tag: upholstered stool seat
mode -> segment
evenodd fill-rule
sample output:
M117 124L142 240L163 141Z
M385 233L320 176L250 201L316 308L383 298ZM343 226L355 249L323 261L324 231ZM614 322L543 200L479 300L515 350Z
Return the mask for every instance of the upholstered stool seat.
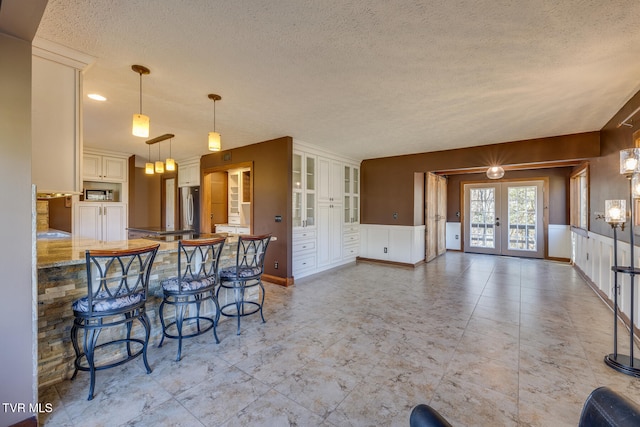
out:
M134 249L112 250L89 250L85 252L87 275L87 295L73 302L74 322L71 332L71 338L75 353L73 380L79 371L90 371L90 386L88 400L93 400L95 385L95 371L120 365L142 355L147 374L152 372L147 359L147 350L150 334L150 323L145 310L146 297L148 293L149 274L159 246L159 244ZM122 337L115 332L107 342L99 342L101 330L125 324L127 334ZM108 346L116 346L120 344L126 345L126 349L104 352L104 361L97 362L96 351ZM141 338L132 334L133 321L137 319L144 329L144 334ZM78 337L78 331L83 331L82 346L81 351ZM132 351L132 345L139 346L137 351Z
M216 344L220 342L216 330L217 325L220 315L220 311L215 292L219 279L218 272L220 256L225 243L225 238L214 238L211 239L183 240L179 242L178 263L178 276L161 281L163 292L163 300L159 308L159 315L163 331L163 335L158 347L163 346L164 338L178 339L177 361L181 361L182 339L200 335L212 329ZM204 301L212 301L215 312L213 316L207 316L201 315L201 306ZM165 304L174 306L175 319L169 322L165 320ZM195 330L189 333L184 334L185 323L195 324ZM195 309L195 314L191 315L188 311L191 306ZM201 326L201 322L205 323L206 327Z

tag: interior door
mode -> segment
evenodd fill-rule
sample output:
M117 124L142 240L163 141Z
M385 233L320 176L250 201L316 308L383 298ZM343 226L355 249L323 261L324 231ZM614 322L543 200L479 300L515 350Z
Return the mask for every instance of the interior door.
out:
M430 173L426 173L425 198L425 261L428 262L446 252L446 220L447 198L447 181L445 177Z
M543 181L507 181L494 183L464 184L464 203L465 217L464 221L465 237L465 252L540 258L544 258L543 193Z

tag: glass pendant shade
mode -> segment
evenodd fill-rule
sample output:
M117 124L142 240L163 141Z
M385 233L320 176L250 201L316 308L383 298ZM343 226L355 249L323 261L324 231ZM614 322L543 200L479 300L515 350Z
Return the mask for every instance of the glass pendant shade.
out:
M153 175L154 173L154 164L149 162L148 161L145 165L145 174L149 175Z
M503 168L499 166L492 166L487 170L486 174L489 179L499 179L503 177L505 172Z
M172 158L167 158L165 161L165 167L166 171L175 171L175 160Z
M208 137L208 149L211 151L220 151L221 149L221 141L220 134L216 132L209 132Z
M141 114L133 114L133 118L132 133L134 136L141 137L149 137L149 117L145 115Z
M620 150L620 174L628 175L636 172L640 172L640 149L636 148L628 148L630 149Z
M623 200L605 200L605 222L613 225L625 223L626 219L626 200L622 199Z
M156 161L155 164L155 173L161 174L164 173L164 163L161 161Z

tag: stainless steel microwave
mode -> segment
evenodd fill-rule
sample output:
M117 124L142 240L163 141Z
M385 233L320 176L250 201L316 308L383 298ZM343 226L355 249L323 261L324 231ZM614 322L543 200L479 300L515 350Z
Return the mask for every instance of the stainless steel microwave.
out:
M85 189L84 194L84 201L114 201L114 195L113 190L101 189Z

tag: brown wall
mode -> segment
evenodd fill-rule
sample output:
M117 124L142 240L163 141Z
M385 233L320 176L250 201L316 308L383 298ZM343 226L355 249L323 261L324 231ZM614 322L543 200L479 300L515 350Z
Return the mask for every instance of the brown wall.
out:
M510 165L591 158L600 156L600 137L599 132L577 134L505 143L484 146L367 160L361 163L361 192L362 224L414 225L414 172L438 171L489 166L493 164ZM393 219L393 212L398 212L398 219Z
M291 210L292 202L291 187L291 173L293 142L292 137L284 137L246 146L209 154L201 158L201 174L208 169L214 169L240 163L252 162L253 181L252 220L252 234L261 234L270 233L278 239L271 242L268 249L265 262L265 273L274 276L285 278L292 277L291 267L288 262L291 258L291 243L292 239ZM275 222L275 216L281 216L282 222ZM276 260L279 264L279 269L273 268Z
M64 231L71 233L72 231L72 215L71 202L67 203L67 197L60 197L58 198L53 198L48 200L49 204L49 227L53 229Z
M640 92L637 92L613 117L601 130L601 137L602 151L601 156L589 160L590 210L589 214L590 230L601 235L613 237L612 228L602 220L595 220L596 213L604 213L605 199L626 199L629 204L629 182L625 176L619 174L619 150L634 147L633 138L633 133L640 130L640 113L635 114L631 123L634 127L618 126L620 122L629 116L636 108L640 107ZM619 239L629 242L629 233L626 231L618 234ZM635 227L637 235L640 231L640 227Z
M161 218L162 205L161 200L162 191L161 186L161 175L157 174L151 175L146 175L143 168L135 167L135 156L129 157L129 204L128 202L129 227L160 227L162 223Z
M573 168L569 167L563 167L561 168L556 168L529 170L517 170L505 172L505 176L500 181L512 179L535 178L549 178L549 224L569 224L569 210L568 197L569 179ZM447 189L447 222L460 222L460 216L456 215L461 211L461 183L470 181L475 182L490 181L485 174L461 174L448 176Z

